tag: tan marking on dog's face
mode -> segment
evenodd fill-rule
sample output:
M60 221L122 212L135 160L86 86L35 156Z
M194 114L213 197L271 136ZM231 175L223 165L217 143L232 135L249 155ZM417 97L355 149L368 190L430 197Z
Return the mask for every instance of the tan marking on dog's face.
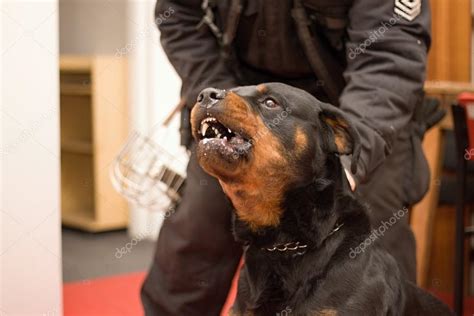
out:
M252 110L245 100L231 91L222 102L223 114L218 120L228 123L232 121L232 126L240 126L252 139L252 149L247 161L243 162L232 170L219 165L219 161L215 159L203 158L199 161L204 170L218 179L225 193L231 200L239 219L247 223L252 230L257 230L262 227L274 227L278 225L283 211L281 206L284 196L285 190L296 174L291 168L283 146L278 138L267 127L260 116ZM302 136L298 136L302 142Z
M234 92L230 91L225 98L225 103L229 110L235 111L239 111L247 113L250 110L248 105L245 103L243 99Z
M298 155L304 152L307 147L308 143L308 139L307 136L303 130L299 127L297 127L296 130L295 134L295 138L294 140L296 152Z
M349 154L352 149L350 143L349 135L347 134L347 130L348 126L346 121L342 120L328 119L324 121L333 129L334 135L334 140L337 150L341 154Z
M268 91L268 89L265 84L259 84L256 88L259 93L264 94Z
M335 140L335 142L338 152L345 152L345 148L347 148L347 143L344 138L338 137L336 137Z
M256 230L261 227L274 227L279 225L282 212L281 204L285 190L294 173L288 168L289 164L284 154L283 147L279 140L270 132L258 115L252 125L253 129L250 135L261 135L253 142L252 157L251 162L242 168L240 175L228 182L220 181L220 183L226 193L233 203L238 216L242 221L247 222L252 230Z

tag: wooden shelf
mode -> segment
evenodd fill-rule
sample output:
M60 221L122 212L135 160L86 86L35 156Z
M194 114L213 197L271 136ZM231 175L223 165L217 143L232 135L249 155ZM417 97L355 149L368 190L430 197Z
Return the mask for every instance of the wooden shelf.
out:
M464 82L440 81L426 81L424 88L425 92L430 95L457 95L463 92L474 92L474 85L470 83Z
M92 94L92 79L90 71L80 72L77 67L72 71L66 68L60 70L60 91L61 95L85 95L87 96Z
M127 227L128 215L128 204L113 188L109 178L107 167L117 154L127 135L126 81L127 68L126 59L113 56L94 56L88 57L62 56L60 63L61 168L62 218L63 225L69 226L91 232L95 232L119 229Z
M92 71L93 63L93 58L86 56L67 56L63 55L60 59L60 70L63 71L73 73L89 73Z
M66 83L62 84L61 85L61 95L77 95L90 96L91 94L91 86L87 84Z
M115 222L102 222L94 219L86 214L94 212L91 210L76 210L69 212L63 212L62 217L62 224L66 226L75 228L83 230L89 232L99 232L113 230L121 229L127 226L128 221L124 218Z
M439 124L442 129L449 130L453 130L453 123L451 109L451 104L456 102L457 97L460 93L465 92L474 92L474 85L470 83L457 82L447 81L427 81L424 87L425 93L431 97L435 97L439 99L441 103L441 106L445 108L446 112L445 116Z
M85 141L78 141L69 140L65 141L61 141L61 150L73 153L84 154L92 154L93 150L92 149L92 143Z

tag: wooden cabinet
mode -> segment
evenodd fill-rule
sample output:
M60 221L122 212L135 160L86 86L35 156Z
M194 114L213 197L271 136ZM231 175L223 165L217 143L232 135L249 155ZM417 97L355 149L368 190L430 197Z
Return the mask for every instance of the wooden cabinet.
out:
M112 56L96 56L90 57L68 56L62 56L60 60L60 113L61 143L62 221L63 225L94 232L123 228L127 226L128 212L127 203L113 188L109 178L110 165L126 138L128 131L128 114L126 88L127 63L125 59Z

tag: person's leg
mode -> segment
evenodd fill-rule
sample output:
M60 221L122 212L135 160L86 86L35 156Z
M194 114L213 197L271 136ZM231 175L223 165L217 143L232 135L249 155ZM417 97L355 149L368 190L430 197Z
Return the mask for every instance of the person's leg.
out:
M370 213L373 229L384 234L378 238L376 242L383 246L397 261L401 269L402 274L412 281L416 283L416 251L414 235L409 225L409 215L405 210L410 207L406 191L411 182L406 180L416 176L409 166L413 159L412 145L408 139L395 142L393 153L387 159L382 166L375 171L369 183L362 185L356 190L360 196L361 200L367 204Z
M199 166L193 153L187 169L187 178L182 200L175 213L165 220L157 242L155 257L151 268L142 288L141 296L144 309L146 315L153 315L166 316L219 315L225 300L242 253L241 245L236 243L231 232L231 206L218 183L215 179L206 174Z

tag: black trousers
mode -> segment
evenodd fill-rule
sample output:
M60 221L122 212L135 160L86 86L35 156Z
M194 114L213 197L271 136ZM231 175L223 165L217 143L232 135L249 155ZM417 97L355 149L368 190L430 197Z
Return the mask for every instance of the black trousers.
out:
M152 266L142 288L141 297L146 315L171 315L188 316L219 315L226 298L234 274L242 254L241 246L234 241L231 232L231 206L216 180L203 172L192 154L187 171L187 181L182 201L175 213L165 221L160 233ZM407 189L412 190L409 180L416 177L410 167L413 156L413 142L407 138L399 140L395 143L393 152L384 163L372 176L370 183L359 186L358 191L362 200L367 202L374 230L382 226L384 221L390 222L396 213L408 204ZM408 222L408 214L398 218L376 241L388 250L399 263L403 274L414 282L416 277L415 240Z

